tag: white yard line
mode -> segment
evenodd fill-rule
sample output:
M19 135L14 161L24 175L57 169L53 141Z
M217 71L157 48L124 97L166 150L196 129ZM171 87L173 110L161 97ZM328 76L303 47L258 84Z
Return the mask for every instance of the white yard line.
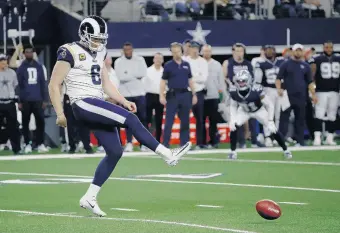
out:
M223 208L223 206L209 205L196 205L197 207L210 208Z
M173 180L151 179L126 178L111 177L108 179L113 180L129 181L150 182L169 183L192 184L217 185L220 186L229 186L248 187L259 188L282 189L293 190L308 191L325 192L336 193L340 193L340 190L329 189L317 188L297 187L287 186L263 185L257 184L239 184L235 183L213 182L193 181ZM10 175L27 176L31 176L54 177L66 177L89 178L93 178L90 176L67 175L61 174L55 174L33 173L27 173L5 172L0 172L0 175Z
M135 209L121 208L111 208L111 210L125 211L130 212L136 212L140 210Z
M308 203L293 202L278 202L276 203L282 204L297 205L308 205Z
M0 156L0 160L27 160L48 159L83 158L92 158L103 157L105 153L99 153L95 154L59 154L31 155L9 156ZM290 147L290 151L316 151L320 150L329 151L340 150L340 145L338 146L322 146ZM238 152L241 153L246 152L244 153L265 152L280 152L283 150L277 146L273 148L253 148L239 149ZM206 154L220 154L222 153L226 154L231 151L228 149L211 149L209 150L203 150L189 151L188 153L189 155ZM123 157L136 157L159 158L159 156L155 156L149 157L156 154L152 152L124 152Z
M91 219L98 220L105 220L118 221L135 222L139 222L158 223L170 225L184 226L188 227L206 229L220 231L228 232L247 233L256 233L250 231L235 229L226 228L210 226L197 224L184 223L180 222L168 221L159 220L145 219L137 219L121 218L117 218L104 217L100 218L93 218ZM89 219L89 217L77 215L59 214L50 213L36 212L20 210L8 210L0 209L0 212L14 213L23 214L32 214L38 216L46 216L61 217L78 218L82 218Z

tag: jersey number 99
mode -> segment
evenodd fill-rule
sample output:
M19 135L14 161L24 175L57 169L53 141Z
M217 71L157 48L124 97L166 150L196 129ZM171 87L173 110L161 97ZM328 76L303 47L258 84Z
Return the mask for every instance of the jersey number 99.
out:
M326 79L335 78L335 79L339 78L340 72L340 63L338 62L334 62L330 63L321 63L320 67L321 73L322 78Z
M94 85L99 85L101 84L100 71L100 66L98 65L92 65L91 70L91 75L92 81Z

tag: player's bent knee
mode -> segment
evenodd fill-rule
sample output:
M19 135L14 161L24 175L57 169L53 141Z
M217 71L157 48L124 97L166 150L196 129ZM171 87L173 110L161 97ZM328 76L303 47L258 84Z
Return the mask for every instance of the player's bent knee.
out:
M316 109L315 114L315 118L322 120L325 118L325 109Z
M104 148L107 155L109 159L113 159L116 160L117 158L121 158L123 154L123 150L122 147L118 148L114 147L110 148Z
M330 121L336 121L336 114L331 114L333 115L329 114L328 119Z

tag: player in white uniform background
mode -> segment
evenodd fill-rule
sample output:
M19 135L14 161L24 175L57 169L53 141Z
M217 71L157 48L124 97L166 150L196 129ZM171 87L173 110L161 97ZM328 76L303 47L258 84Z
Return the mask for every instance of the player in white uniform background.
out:
M156 140L142 124L134 113L137 111L135 104L126 100L117 90L110 80L108 74L104 61L106 54L106 45L108 36L107 31L107 26L104 20L97 16L91 16L84 19L81 23L79 29L80 41L64 45L59 48L57 61L54 67L49 87L49 92L51 100L57 115L57 119L56 123L60 126L66 127L66 120L61 102L61 86L64 81L66 85L66 93L70 98L74 115L79 124L92 130L98 140L104 148L106 152L106 156L102 159L97 168L92 183L86 193L80 200L80 206L87 209L91 210L95 215L102 216L106 215L99 207L96 199L101 187L111 174L122 155L122 148L117 130L117 127L130 128L136 139L158 154L165 160L167 164L172 166L177 164L179 159L192 147L190 141L178 149L172 150L165 147ZM110 103L104 100L104 92L121 106Z

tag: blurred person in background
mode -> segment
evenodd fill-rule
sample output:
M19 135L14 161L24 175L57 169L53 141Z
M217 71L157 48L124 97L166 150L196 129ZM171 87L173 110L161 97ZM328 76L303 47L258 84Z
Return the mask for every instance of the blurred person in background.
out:
M143 83L145 88L146 94L146 106L147 124L150 131L149 123L151 126L153 115L153 110L155 113L154 117L155 119L155 129L156 133L155 138L160 142L162 131L162 123L164 106L160 102L160 84L162 77L163 73L163 69L162 65L164 61L162 53L155 53L153 60L153 65L148 68L146 77L143 78Z
M323 54L313 56L309 61L311 65L312 72L312 76L316 86L316 94L318 101L315 106L315 117L314 122L315 128L313 145L320 146L322 142L322 123L325 123L327 133L326 138L324 144L331 145L336 145L336 142L334 140L334 133L336 129L335 121L336 121L339 102L340 80L340 56L334 54L333 45L332 41L326 41L323 45Z
M17 101L18 91L18 82L16 73L12 69L8 68L7 58L5 54L0 54L0 122L0 128L4 127L0 132L1 133L0 138L1 138L0 143L5 144L9 138L11 143L13 154L20 154L20 134L18 125L17 120L17 113L15 103Z
M160 16L162 21L168 21L169 19L169 14L167 10L166 10L164 6L164 1L166 0L139 0L140 7L145 9L145 14L150 15L158 15Z
M260 56L258 57L254 57L251 61L251 63L254 69L255 69L256 64L259 62L265 61L266 57L265 58L264 46L262 46L260 50Z
M169 147L170 137L175 116L177 113L180 120L180 144L184 145L190 140L189 129L190 108L197 103L197 95L196 97L194 82L192 78L192 73L190 68L190 64L182 59L182 44L175 42L170 45L170 48L173 59L165 63L162 79L160 83L160 103L166 106L166 113L163 137L163 145ZM166 93L166 86L168 87L168 91Z
M147 66L143 57L137 55L133 55L133 46L130 42L126 42L123 46L123 55L115 60L114 67L117 77L120 80L119 91L127 100L135 103L137 107L137 112L136 114L145 127L147 128L146 119L146 103L144 86L142 82L142 78L146 76L147 72ZM127 143L125 147L125 151L129 152L133 151L132 138L132 132L128 127L126 130L127 139ZM147 150L147 148L143 145L141 145L141 150Z
M256 64L254 72L255 82L263 87L264 92L269 98L272 103L274 110L274 117L273 121L274 121L277 128L279 125L280 115L281 109L280 100L276 88L275 84L278 72L279 72L279 68L284 61L284 57L278 58L276 56L276 51L273 45L264 46L265 57L266 58ZM272 147L273 145L272 138L270 138L271 134L268 128L264 128L265 144L266 147Z
M189 56L189 52L191 39L186 39L185 41L184 39L183 46L183 54L182 59L184 60L188 58Z
M293 53L292 48L288 47L290 48L285 48L282 52L282 56L286 59L290 59L292 57Z
M208 77L206 82L206 86L207 92L205 96L204 108L203 129L203 140L204 144L209 148L218 148L218 135L217 125L219 117L218 109L218 105L220 101L220 93L223 93L226 88L224 77L221 64L219 62L212 58L212 46L207 44L202 47L203 58L207 61L208 65ZM210 140L207 144L206 139L206 132L205 121L207 117L209 120L209 134Z
M310 65L303 60L303 53L304 47L300 44L295 44L292 49L294 54L291 59L285 61L280 67L279 72L277 76L276 82L276 86L279 96L283 96L285 91L287 91L290 107L286 110L282 112L280 118L279 130L286 138L288 130L289 119L292 109L294 112L294 121L295 135L297 143L296 146L304 146L305 111L307 95L307 88L312 96L313 103L316 104L317 100L315 93L315 84L313 83L311 70ZM283 88L282 83L284 86Z
M20 94L20 101L18 106L22 113L22 122L23 132L25 144L25 153L32 153L32 142L30 133L29 129L29 125L31 114L33 113L36 123L36 145L39 153L44 153L49 151L44 144L44 135L45 127L44 110L47 105L48 95L47 97L46 78L45 74L43 67L40 63L33 59L34 49L31 45L27 45L24 49L25 60L21 64L17 70L17 75L19 84Z
M197 98L197 104L194 105L192 109L196 120L196 149L201 149L205 148L204 137L203 139L204 115L204 109L205 95L207 94L206 83L208 76L208 63L203 57L199 56L201 45L195 41L191 41L190 46L189 52L189 56L186 60L190 65L192 77L192 81L194 82L195 90Z

